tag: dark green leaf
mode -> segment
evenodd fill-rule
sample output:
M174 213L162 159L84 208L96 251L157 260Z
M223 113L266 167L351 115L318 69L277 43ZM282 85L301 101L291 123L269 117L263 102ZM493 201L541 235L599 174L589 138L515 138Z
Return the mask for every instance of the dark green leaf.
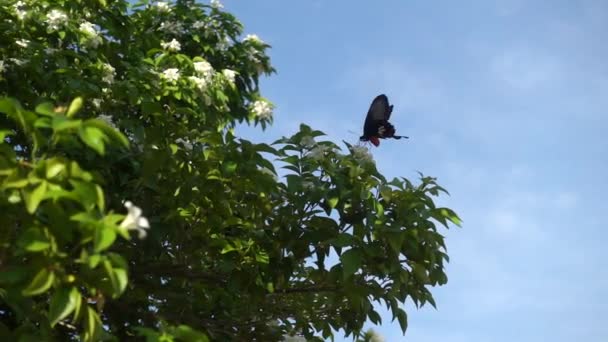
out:
M344 278L346 278L353 274L361 267L362 255L359 249L354 248L347 251L343 253L340 257L341 262L343 266L343 274Z

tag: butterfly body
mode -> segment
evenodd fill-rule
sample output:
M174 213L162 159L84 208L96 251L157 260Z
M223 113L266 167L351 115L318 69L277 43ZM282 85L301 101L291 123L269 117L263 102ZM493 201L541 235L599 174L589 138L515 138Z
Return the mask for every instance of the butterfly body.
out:
M372 102L368 111L364 125L364 130L363 134L360 138L360 141L365 142L369 141L375 146L379 146L380 142L380 139L395 138L393 139L409 138L405 136L395 136L396 131L394 127L389 121L393 109L393 105L389 105L388 99L386 95L382 94L376 97Z

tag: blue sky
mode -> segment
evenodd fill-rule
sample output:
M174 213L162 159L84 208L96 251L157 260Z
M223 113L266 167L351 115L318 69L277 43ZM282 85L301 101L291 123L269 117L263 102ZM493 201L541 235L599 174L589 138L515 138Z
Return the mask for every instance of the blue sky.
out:
M608 124L608 2L601 0L560 1L509 0L491 1L344 1L224 0L225 9L235 14L245 25L246 33L255 33L273 46L270 54L279 73L263 81L263 93L277 105L274 126L262 134L251 128L242 133L259 141L268 141L295 132L301 121L326 132L331 140L356 142L370 101L379 93L386 93L395 107L393 119L398 134L410 135L410 141L385 141L372 152L379 168L386 176L416 177L415 170L434 177L452 193L439 202L455 209L464 220L464 228L447 231L449 283L433 290L439 310L430 307L418 310L408 305L410 327L404 339L397 324L385 315L384 324L376 329L389 341L573 341L608 341L608 272L602 247L608 238L604 220L608 211L608 140L605 134Z

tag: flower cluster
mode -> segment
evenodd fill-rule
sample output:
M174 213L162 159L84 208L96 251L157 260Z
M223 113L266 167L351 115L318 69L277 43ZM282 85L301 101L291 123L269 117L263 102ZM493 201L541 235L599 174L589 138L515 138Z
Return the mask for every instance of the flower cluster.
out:
M257 100L259 101L255 101L252 105L252 111L255 116L263 120L267 120L273 117L273 109L272 105L268 102L264 100Z
M234 83L235 79L236 73L234 70L228 69L224 69L222 72L222 73L230 83Z
M15 14L20 21L24 20L27 14L27 11L23 8L25 7L25 3L22 1L17 1L13 6L13 8L15 12Z
M162 48L171 52L176 52L181 50L181 44L175 39L173 39L169 42L161 42L161 46Z
M89 47L96 48L104 41L99 31L95 28L94 24L87 21L85 21L80 24L79 29L85 37L85 42Z
M170 5L166 2L161 1L157 1L154 5L155 8L160 12L170 12L171 10L171 9Z
M352 146L351 149L352 155L357 159L362 162L369 162L373 163L374 162L373 157L370 152L368 148L364 146Z
M52 9L46 16L46 20L48 27L51 31L56 31L58 30L67 23L68 18L66 14L59 10L55 9Z
M313 137L311 136L303 136L301 140L301 145L307 148L313 148L316 143Z
M126 201L124 204L128 211L128 213L120 225L120 228L128 230L134 230L138 232L139 239L143 239L148 235L146 230L150 228L150 225L148 219L142 215L142 209L134 205L131 201Z
M103 82L110 84L114 82L115 72L115 68L111 65L107 63L104 63L101 68L103 76L102 79Z
M181 75L180 74L179 69L175 68L168 68L163 71L161 75L163 79L164 79L169 82L175 82L179 79Z
M307 156L313 159L318 161L324 159L326 156L331 150L332 149L328 146L324 145L317 145L312 149L311 149Z
M224 7L222 3L218 0L211 0L210 3L211 7L212 7L219 10L220 9L222 9Z

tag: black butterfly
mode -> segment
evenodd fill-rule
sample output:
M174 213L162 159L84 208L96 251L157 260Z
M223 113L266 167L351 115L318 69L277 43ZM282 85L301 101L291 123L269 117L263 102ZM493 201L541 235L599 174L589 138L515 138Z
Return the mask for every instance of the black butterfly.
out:
M389 138L399 139L404 138L409 138L406 136L399 136L395 135L395 128L389 121L393 109L393 105L389 105L388 99L386 95L382 94L376 97L372 102L367 115L364 125L364 130L363 134L360 138L360 141L365 142L369 141L376 146L379 146L380 142L380 138L384 139Z

